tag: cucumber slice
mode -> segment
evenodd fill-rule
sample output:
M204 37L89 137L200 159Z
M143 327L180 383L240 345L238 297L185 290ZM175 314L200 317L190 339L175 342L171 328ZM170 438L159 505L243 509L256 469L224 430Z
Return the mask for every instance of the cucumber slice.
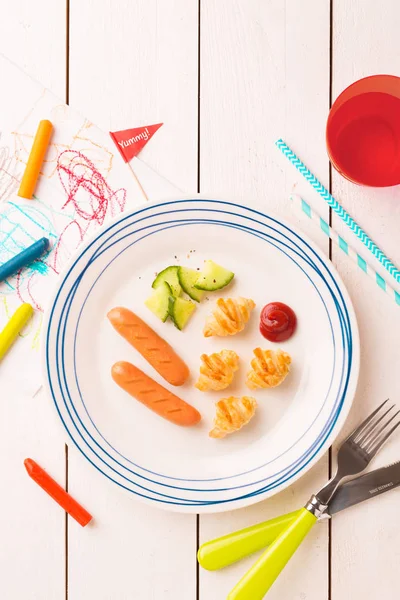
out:
M195 288L194 286L199 276L199 272L193 269L184 267L178 267L178 274L179 282L183 290L189 297L199 303L204 295L204 292L200 290Z
M169 299L172 293L171 288L166 281L162 281L149 298L145 301L145 305L164 323L168 317L169 313Z
M215 291L223 288L229 284L234 277L234 273L217 264L211 260L206 260L203 270L199 275L194 285L196 289L208 291Z
M166 282L170 287L172 291L173 296L179 297L181 293L181 287L179 283L178 273L179 266L169 266L159 273L154 280L152 284L152 288L156 289L160 286L162 282Z
M173 296L169 296L169 315L174 324L179 330L183 329L189 320L192 314L195 309L195 305L192 301L181 298L176 298Z

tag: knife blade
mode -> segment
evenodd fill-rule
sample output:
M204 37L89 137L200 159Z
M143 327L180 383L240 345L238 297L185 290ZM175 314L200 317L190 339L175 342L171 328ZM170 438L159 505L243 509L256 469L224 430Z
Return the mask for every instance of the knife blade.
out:
M201 566L208 570L216 570L227 566L271 544L278 535L296 519L299 511L295 511L221 537L205 543L198 550L198 560ZM324 518L328 518L332 515L352 506L396 488L400 485L400 461L359 476L341 485L334 496L329 505L329 511Z
M331 515L335 514L345 509L386 492L399 486L400 484L400 461L392 464L379 468L360 476L341 485L331 501L327 512Z

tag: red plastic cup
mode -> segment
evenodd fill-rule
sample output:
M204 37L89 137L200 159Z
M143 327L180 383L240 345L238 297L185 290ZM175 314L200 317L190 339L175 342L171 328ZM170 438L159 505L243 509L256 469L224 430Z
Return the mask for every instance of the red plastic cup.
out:
M383 187L400 184L400 77L388 75L375 75L357 81L344 90L335 101L329 114L326 131L326 140L329 157L335 169L350 181L364 186Z

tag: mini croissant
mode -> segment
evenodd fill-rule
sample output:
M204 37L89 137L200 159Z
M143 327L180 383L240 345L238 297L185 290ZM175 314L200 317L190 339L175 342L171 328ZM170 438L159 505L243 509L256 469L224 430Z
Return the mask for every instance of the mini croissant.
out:
M279 386L285 379L289 372L289 367L291 363L291 359L290 355L280 349L276 350L263 350L257 347L254 351L255 358L252 359L251 364L252 369L248 372L246 382L249 389L266 388Z
M201 391L222 390L229 386L233 380L234 374L238 369L239 357L234 351L228 350L222 350L221 352L208 355L204 354L200 356L203 364L200 367L200 375L198 381L194 386Z
M205 337L234 335L243 330L250 317L252 311L255 307L253 300L240 297L233 299L229 298L227 299L219 298L216 303L216 307L211 315L207 318L203 333Z
M250 421L254 414L257 406L256 399L245 396L241 398L230 397L226 399L221 399L216 405L216 415L214 421L214 428L210 431L209 436L213 438L221 438L240 429Z

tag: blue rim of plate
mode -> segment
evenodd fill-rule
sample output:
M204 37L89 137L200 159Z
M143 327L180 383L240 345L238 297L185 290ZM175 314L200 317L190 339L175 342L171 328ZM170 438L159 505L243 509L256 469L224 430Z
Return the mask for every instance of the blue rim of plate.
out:
M347 394L350 378L357 379L353 363L354 343L356 339L356 354L358 358L358 340L357 329L352 309L345 301L341 287L328 262L321 257L317 250L290 226L275 218L259 211L228 202L208 199L187 199L150 205L120 217L102 230L80 249L59 283L47 321L45 341L45 371L47 383L61 421L74 443L91 464L107 478L138 496L158 503L181 507L196 507L233 504L245 504L261 495L271 495L272 491L292 481L308 468L326 444L339 420ZM113 245L138 233L137 229L120 237L121 232L140 224L142 231L148 231L134 243L165 228L197 224L211 224L235 228L270 242L283 243L270 235L272 231L286 240L283 244L302 261L317 273L332 295L339 318L343 348L343 365L338 393L328 419L311 446L294 462L280 471L263 479L242 485L224 488L200 489L172 485L168 480L187 482L200 482L223 481L251 473L265 467L268 463L253 468L249 471L224 478L205 480L175 478L153 472L123 457L128 462L148 475L152 474L165 480L154 481L145 475L132 471L114 459L89 433L80 419L69 393L64 364L64 339L70 308L81 281L88 267ZM198 491L205 495L256 486L262 486L247 493L224 499L187 499L165 493L163 488L185 492ZM54 376L51 371L50 349L50 336L56 331L56 351L57 391L53 387ZM128 484L121 483L107 473L87 455L88 448L100 461ZM54 313L64 287L69 290L58 320L54 320ZM105 455L116 464L112 466L99 456L88 442L88 436ZM72 285L69 280L76 265L84 259L84 266ZM182 215L195 212L197 216L214 215L213 219L196 218L182 219ZM243 219L246 225L221 220L221 215ZM75 433L63 417L62 404L66 410L71 423L79 436L77 441ZM139 478L140 483L131 479L113 467L119 467ZM147 220L160 217L170 220L145 225ZM162 487L163 492L148 490L147 483ZM71 413L69 404L80 422L79 426ZM102 434L98 432L107 445L119 454L107 441ZM101 239L101 243L90 256L91 250ZM257 225L267 229L269 235L261 229L256 229ZM90 290L88 296L100 277L101 272ZM92 425L97 429L88 412ZM307 275L300 264L295 263ZM128 244L123 251L132 244ZM81 308L81 315L85 302Z

